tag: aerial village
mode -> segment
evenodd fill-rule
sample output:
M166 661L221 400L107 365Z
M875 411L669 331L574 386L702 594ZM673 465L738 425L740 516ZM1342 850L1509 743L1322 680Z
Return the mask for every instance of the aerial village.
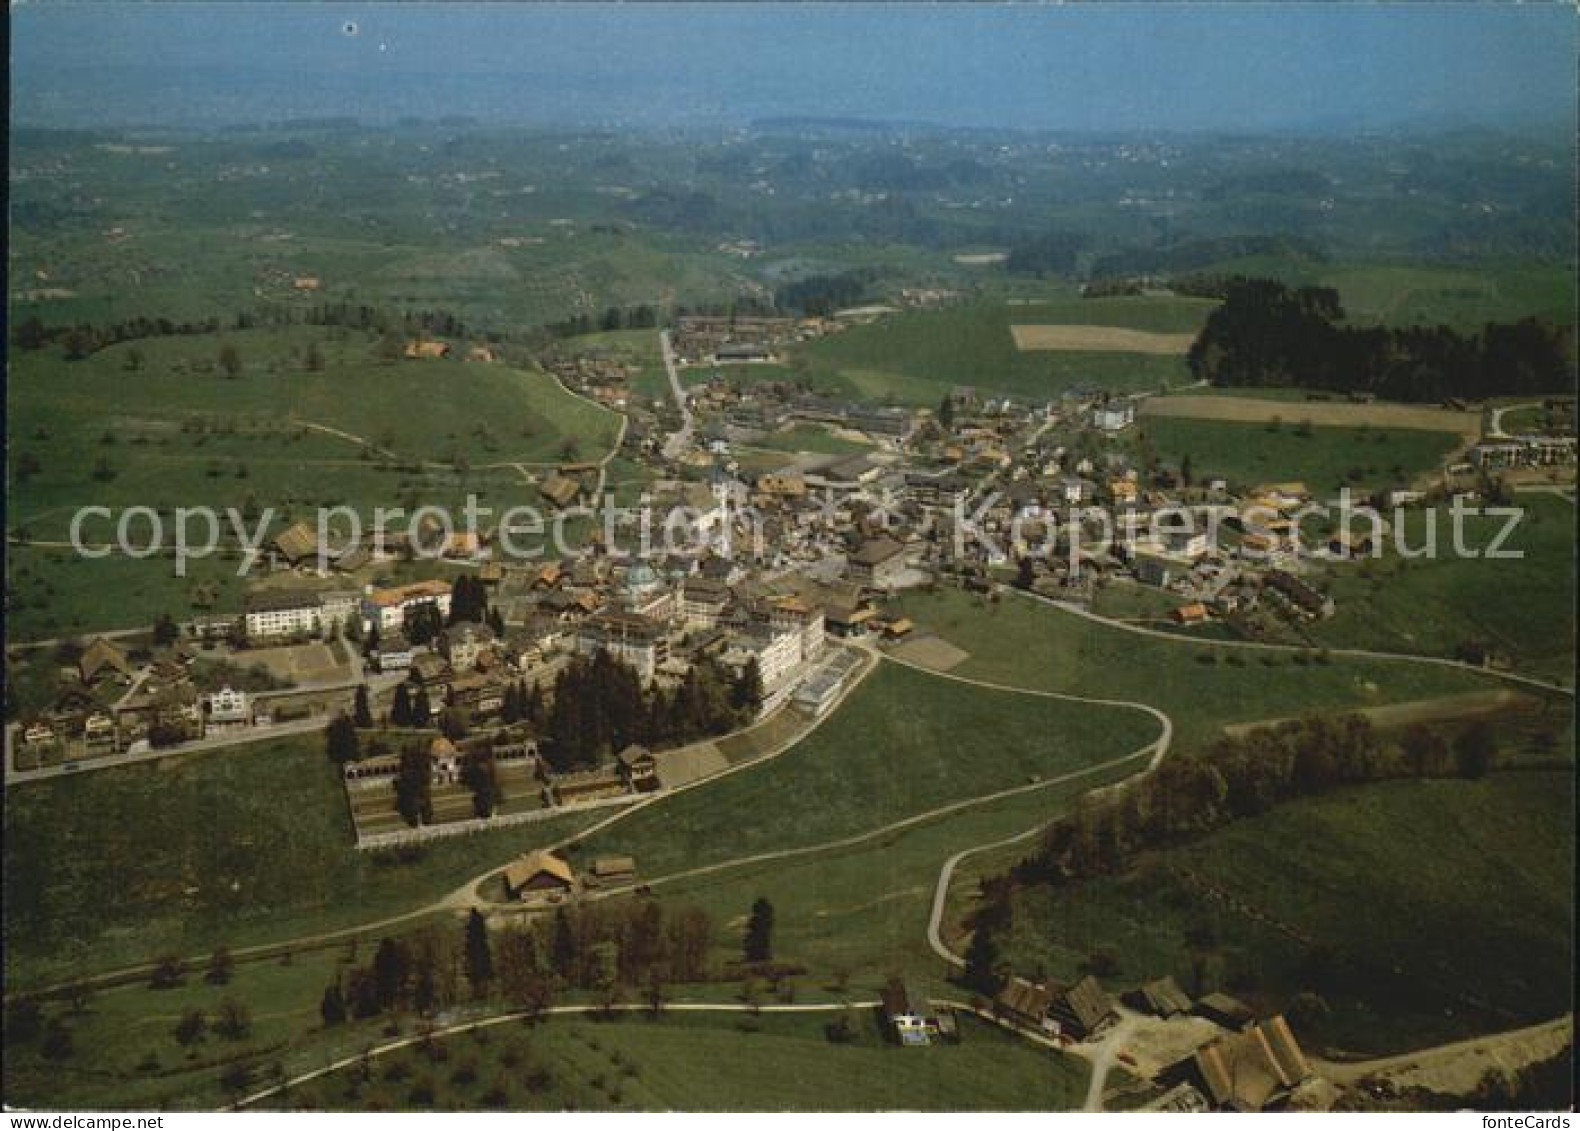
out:
M888 609L889 597L911 586L955 586L989 597L1011 585L1042 599L1084 608L1104 586L1129 585L1169 596L1176 632L1233 620L1242 634L1294 630L1335 610L1309 567L1361 560L1389 530L1301 526L1295 515L1315 498L1302 482L1269 482L1234 491L1222 480L1192 481L1188 468L1162 466L1130 442L1141 398L1080 386L1042 404L954 389L934 411L849 402L782 380L740 380L743 369L776 362L783 344L838 330L833 320L685 317L666 337L671 395L644 399L628 386L636 367L599 349L549 362L565 388L625 413L619 454L650 474L642 501L657 514L680 513L678 546L644 554L629 548L636 519L625 511L591 529L577 552L516 560L500 551L500 530L373 530L323 546L313 525L298 521L272 535L241 609L162 620L147 633L85 641L49 709L8 729L7 778L18 781L327 726L361 850L383 849L685 789L799 737L831 711L874 650L917 645L915 625ZM1146 1049L1156 1063L1128 1066L1168 1085L1162 1110L1261 1110L1321 1087L1283 1016L1260 1018L1221 992L1192 1001L1170 977L1118 1002L1090 975L1069 985L1012 977L988 1009L1047 1043L1102 1041L1124 1017L1128 1049ZM606 856L576 866L539 848L499 872L500 897L526 909L641 888L640 860ZM1392 508L1488 484L1488 475L1574 463L1573 432L1488 437L1465 447L1433 483L1375 500ZM896 979L883 994L882 1016L902 1046L957 1040L954 1013ZM568 460L538 481L536 502L552 513L600 512L603 463ZM858 455L786 451L766 462L757 441L800 428L861 441ZM638 717L575 730L572 696L591 696L606 715L614 687ZM403 351L409 365L469 348L472 360L491 361L486 348L416 340ZM1203 520L1176 526L1151 520L1165 510Z

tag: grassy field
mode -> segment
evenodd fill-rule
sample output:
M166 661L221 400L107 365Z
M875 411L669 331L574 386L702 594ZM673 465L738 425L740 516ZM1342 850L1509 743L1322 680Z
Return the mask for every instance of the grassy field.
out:
M1572 684L1574 673L1575 617L1575 563L1574 504L1553 496L1528 493L1517 498L1526 513L1501 549L1524 557L1505 561L1455 556L1450 514L1436 516L1438 557L1401 558L1392 539L1385 558L1330 567L1326 584L1336 603L1335 617L1312 626L1313 637L1324 644L1449 655L1462 645L1479 642L1512 661L1516 669ZM1488 547L1505 523L1503 518L1473 517L1465 520L1465 545L1478 551ZM1402 532L1408 547L1418 550L1427 544L1428 511L1406 510Z
M1301 425L1295 409L1287 421L1277 425L1148 416L1140 423L1135 443L1145 438L1165 464L1178 467L1188 456L1195 480L1222 477L1234 488L1273 482L1303 481L1312 491L1335 491L1345 485L1358 492L1407 485L1422 475L1440 469L1446 456L1459 445L1459 437L1452 433L1365 427L1353 428Z
M971 654L953 673L1000 683L1117 699L1137 699L1162 709L1174 719L1176 741L1186 748L1215 735L1224 724L1297 714L1309 710L1363 706L1443 695L1488 686L1485 680L1469 673L1396 662L1307 657L1290 654L1249 654L1201 642L1160 640L1109 627L1011 594L994 603L958 590L942 590L907 594L899 605L909 617Z
M170 557L87 559L66 548L8 545L6 640L12 642L73 636L95 631L151 624L163 612L180 619L197 609L239 610L244 581L236 576L237 559L213 557L189 561L187 577L177 577Z
M960 1045L905 1050L883 1039L875 1011L864 1009L849 1012L856 1039L846 1045L829 1043L823 1028L840 1015L670 1015L659 1020L643 1017L604 1022L555 1018L538 1027L503 1026L447 1038L430 1053L413 1047L377 1060L372 1081L359 1085L348 1072L294 1090L286 1104L295 1109L681 1111L1067 1110L1079 1106L1087 1079L1084 1065L1073 1058L1054 1056L974 1018L963 1018Z
M1101 708L981 689L887 664L871 675L828 721L788 752L761 766L690 791L639 812L588 839L578 849L587 858L612 852L634 854L646 878L767 851L811 845L866 832L939 806L1086 767L1134 752L1156 735L1156 724L1141 712Z
M1216 264L1203 273L1235 273L1277 278L1293 283L1324 285L1338 289L1344 307L1352 322L1395 325L1447 324L1463 331L1479 330L1486 321L1513 320L1533 315L1562 324L1573 324L1576 298L1574 274L1564 266L1527 261L1489 261L1465 267L1410 263L1365 262L1325 263L1268 257L1256 257Z
M357 853L337 774L317 735L170 758L18 786L7 791L4 830L6 961L9 980L22 985L146 961L166 952L199 954L221 943L234 948L303 936L415 910L512 855L564 835L590 819L584 813L433 843L407 856Z
M855 985L878 987L888 975L899 972L931 991L962 995L962 990L948 981L949 967L928 948L926 930L933 893L942 864L956 852L1038 827L1060 815L1076 795L1125 777L1140 768L1139 760L1074 781L1018 795L836 850L734 868L657 887L654 896L668 903L701 905L712 914L730 959L738 956L748 910L758 897L768 897L775 909L775 954L786 961L804 965L820 977L844 971Z
M228 985L207 984L202 963L176 987L157 991L142 983L95 992L78 1010L63 1002L46 1004L45 1015L71 1032L72 1055L59 1060L43 1057L39 1040L8 1040L4 1065L4 1089L8 1103L41 1109L144 1110L215 1108L234 1098L219 1082L227 1064L235 1060L252 1064L252 1088L261 1086L272 1063L303 1071L321 1062L324 1054L349 1055L378 1040L379 1022L360 1022L327 1033L320 1028L319 1001L324 989L344 963L346 947L295 956L288 964L274 961L238 965ZM251 1032L243 1038L227 1038L211 1031L198 1044L186 1049L175 1040L174 1026L184 1010L199 1009L212 1021L225 1001L241 1002L251 1014Z
M13 462L28 454L39 469L16 484L11 527L26 526L38 539L64 535L73 509L84 504L242 507L248 500L283 511L340 504L360 507L454 503L473 490L493 505L529 500L532 491L515 465L595 458L606 452L619 428L616 414L565 393L549 375L480 362L379 362L367 337L297 330L289 332L253 331L206 337L154 339L110 348L79 362L68 362L53 351L15 355L8 389L9 431ZM232 380L211 366L224 343L236 347L244 369ZM323 371L309 371L300 360L312 340L325 358ZM133 348L144 356L139 372L124 368Z
M869 399L932 405L953 385L974 385L982 390L1045 399L1078 382L1119 389L1154 389L1188 379L1183 357L1105 352L1024 352L1016 348L1010 327L1017 324L1114 326L1153 332L1196 332L1213 305L1210 301L1167 297L1083 299L1067 290L1011 307L1002 297L935 311L904 313L809 344L802 353L812 373L836 373Z
M838 435L826 428L815 425L798 424L787 430L769 433L752 441L749 447L783 452L828 454L833 455L860 454L871 450L872 445Z
M1285 1008L1302 991L1319 992L1331 1012L1302 1022L1298 1032L1309 1049L1374 1054L1416 1048L1548 1018L1570 1008L1574 841L1571 772L1503 772L1481 781L1401 781L1358 787L1282 806L1183 846L1148 854L1123 875L1056 891L1038 887L1018 897L1006 949L1017 967L1067 977L1098 949L1118 957L1115 984L1127 985L1171 973L1193 990L1193 950L1205 954L1203 986L1223 986L1265 1009Z

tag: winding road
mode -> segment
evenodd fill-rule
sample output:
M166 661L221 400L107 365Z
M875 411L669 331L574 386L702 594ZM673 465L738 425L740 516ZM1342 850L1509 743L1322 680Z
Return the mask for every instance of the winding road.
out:
M660 343L662 356L672 393L682 417L682 428L666 437L662 451L665 460L676 460L690 447L694 424L694 418L689 405L689 397L680 379L668 329L660 332Z

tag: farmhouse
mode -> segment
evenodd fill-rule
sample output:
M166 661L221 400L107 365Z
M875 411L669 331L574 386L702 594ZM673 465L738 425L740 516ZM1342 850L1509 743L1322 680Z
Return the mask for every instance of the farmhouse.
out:
M1049 1009L1050 1016L1059 1023L1061 1032L1066 1032L1082 1040L1093 1036L1118 1020L1118 1014L1111 999L1094 977L1088 975L1070 986L1056 991Z
M1054 1034L1058 1032L1058 1022L1051 1017L1049 1013L1054 993L1045 985L1031 982L1019 977L1011 977L995 1000L995 1010L998 1014L1024 1026Z
M319 545L316 531L305 522L297 522L271 539L270 547L277 562L282 561L292 568L311 562L318 557Z
M1166 977L1144 984L1138 992L1140 1003L1148 1012L1163 1018L1189 1013L1192 1005L1191 999L1179 986L1172 976Z
M561 509L568 507L578 496L580 489L577 481L556 472L548 476L539 487L539 492L542 497L554 506Z
M1246 1112L1260 1111L1286 1097L1293 1088L1313 1073L1283 1016L1277 1015L1265 1021L1254 1023L1244 1031L1223 1036L1202 1047L1193 1056L1194 1067L1208 1096L1219 1109Z
M645 747L637 744L631 744L620 751L617 757L621 773L628 787L635 792L651 792L660 788L656 760L652 752Z
M119 648L103 637L98 637L91 642L78 660L78 670L84 684L91 685L104 675L108 674L124 682L133 679L135 671L126 654Z
M557 856L545 850L535 850L520 857L505 868L504 879L507 893L512 899L522 900L568 894L574 887L574 876L570 866Z
M1173 612L1174 619L1181 625L1189 626L1203 623L1210 619L1210 613L1206 605L1199 602L1195 602L1176 608Z

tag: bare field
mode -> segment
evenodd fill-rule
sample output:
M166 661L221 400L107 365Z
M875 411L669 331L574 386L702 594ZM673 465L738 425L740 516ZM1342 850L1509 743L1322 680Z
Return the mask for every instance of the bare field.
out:
M1146 398L1141 403L1140 411L1143 416L1178 417L1248 423L1266 423L1278 419L1288 423L1304 421L1316 426L1393 428L1456 433L1472 441L1481 435L1481 413L1474 411L1458 411L1436 407L1399 404L1285 401L1245 397L1184 395Z
M1120 352L1166 356L1186 354L1196 337L1194 333L1163 333L1108 326L1063 324L1059 325L1013 324L1011 330L1016 347L1020 352L1043 351Z

